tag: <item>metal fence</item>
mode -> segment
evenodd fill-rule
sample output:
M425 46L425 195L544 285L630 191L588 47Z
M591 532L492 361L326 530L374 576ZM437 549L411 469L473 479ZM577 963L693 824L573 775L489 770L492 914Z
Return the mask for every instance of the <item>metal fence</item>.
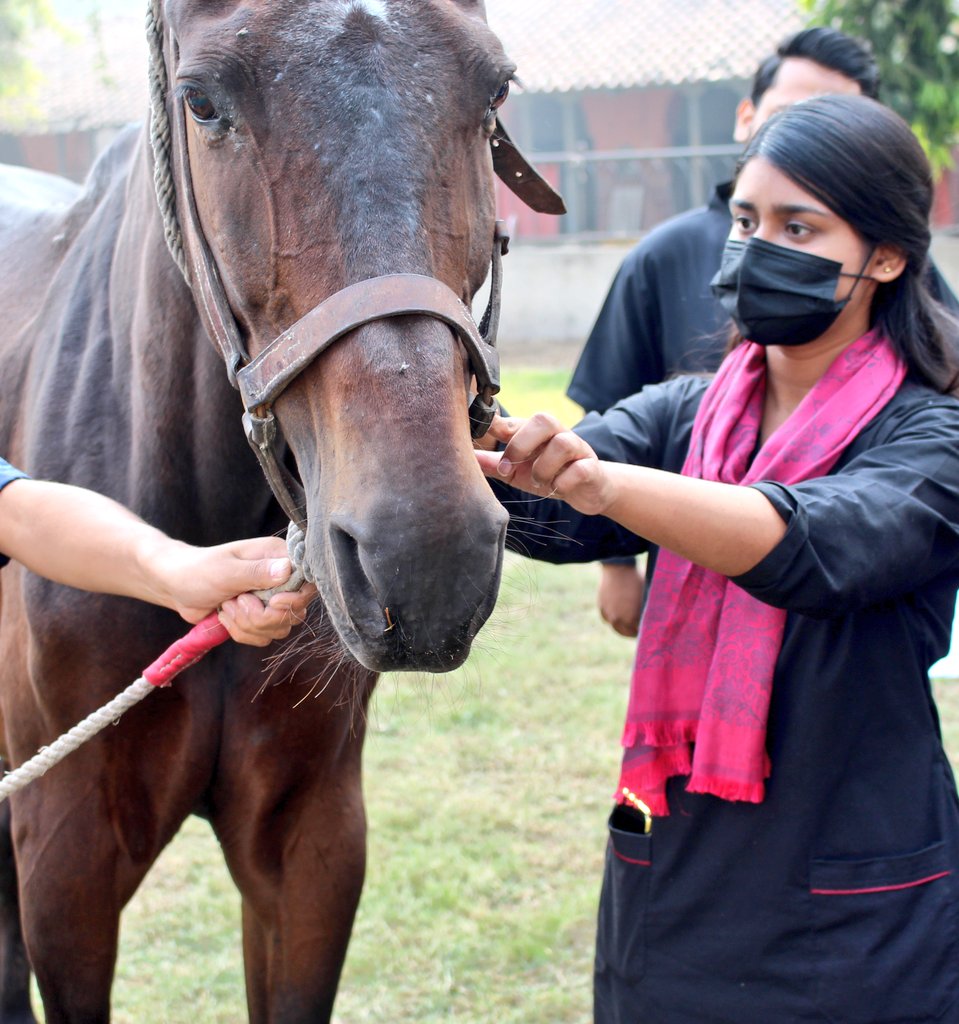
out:
M742 147L735 145L571 152L544 152L527 154L539 172L564 195L569 213L560 219L531 213L515 196L501 188L499 192L499 210L516 240L534 242L585 241L636 237L675 214L708 203L717 184L731 180ZM959 212L959 174L954 170L945 172L937 190L933 216L934 229L950 233L956 232Z

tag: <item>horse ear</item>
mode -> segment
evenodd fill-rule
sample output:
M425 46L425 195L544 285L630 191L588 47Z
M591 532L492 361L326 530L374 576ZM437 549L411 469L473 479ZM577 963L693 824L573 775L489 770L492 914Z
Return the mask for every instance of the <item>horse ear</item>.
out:
M501 120L497 118L495 128L490 140L492 152L494 170L508 188L533 210L540 213L559 215L567 213L564 199L534 168L512 141L502 124Z
M451 0L454 4L464 9L466 13L485 22L487 21L485 0Z

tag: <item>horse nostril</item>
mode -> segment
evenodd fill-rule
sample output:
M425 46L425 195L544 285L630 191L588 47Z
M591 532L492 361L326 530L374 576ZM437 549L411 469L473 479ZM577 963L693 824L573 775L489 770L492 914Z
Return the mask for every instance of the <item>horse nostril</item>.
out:
M351 601L361 597L373 598L371 585L362 565L357 538L348 529L334 523L330 527L330 543L340 589L343 595L350 595Z

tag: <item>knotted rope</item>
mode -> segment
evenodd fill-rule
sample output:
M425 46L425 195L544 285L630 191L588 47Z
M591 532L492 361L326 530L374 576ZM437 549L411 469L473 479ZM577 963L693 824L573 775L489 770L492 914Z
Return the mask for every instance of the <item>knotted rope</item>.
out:
M43 748L17 769L4 774L0 782L0 803L41 776L109 724L116 724L123 713L142 700L156 688L169 686L178 674L199 661L210 651L229 639L229 633L214 612L197 624L183 637L170 646L164 654L145 669L140 677L105 705L93 712L50 745ZM287 536L287 546L295 571L284 584L270 590L253 592L266 604L274 593L298 590L307 578L312 582L312 575L304 565L305 534L291 523Z
M150 140L154 156L154 183L164 228L165 241L174 260L188 284L190 280L176 208L176 193L172 170L172 147L170 122L166 106L166 100L169 84L163 48L162 0L150 0L146 20L146 31L149 49Z

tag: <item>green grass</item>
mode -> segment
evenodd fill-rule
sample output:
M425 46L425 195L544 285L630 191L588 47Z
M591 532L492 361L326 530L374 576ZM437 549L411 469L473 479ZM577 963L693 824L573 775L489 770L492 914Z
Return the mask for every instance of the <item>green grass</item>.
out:
M370 830L367 879L338 999L336 1020L344 1024L388 1020L393 1024L459 1021L471 1024L562 1024L589 1020L593 929L608 809L617 771L618 740L633 646L601 625L594 609L596 567L544 567L509 558L499 604L466 668L444 677L388 675L380 680L371 709L365 752L365 783ZM125 913L114 1002L117 1024L225 1024L245 1019L237 898L207 824L192 818L161 857Z
M595 607L596 566L552 567L509 558L498 606L465 669L447 676L384 676L372 702L365 754L365 779L370 830L368 875L337 1003L338 1024L388 1021L392 1024L585 1024L590 1018L591 956L605 824L618 765L618 742L633 647L600 623ZM234 1024L245 1019L238 900L208 826L192 818L163 855L125 913L114 1002L117 1024ZM512 370L505 378L505 402L518 415L543 407L564 417L563 373ZM959 683L937 686L948 748L959 754Z
M569 378L569 371L540 368L504 368L502 374L502 389L499 397L507 411L514 416L527 417L538 411L551 412L567 425L572 425L582 417L583 409L564 395Z

